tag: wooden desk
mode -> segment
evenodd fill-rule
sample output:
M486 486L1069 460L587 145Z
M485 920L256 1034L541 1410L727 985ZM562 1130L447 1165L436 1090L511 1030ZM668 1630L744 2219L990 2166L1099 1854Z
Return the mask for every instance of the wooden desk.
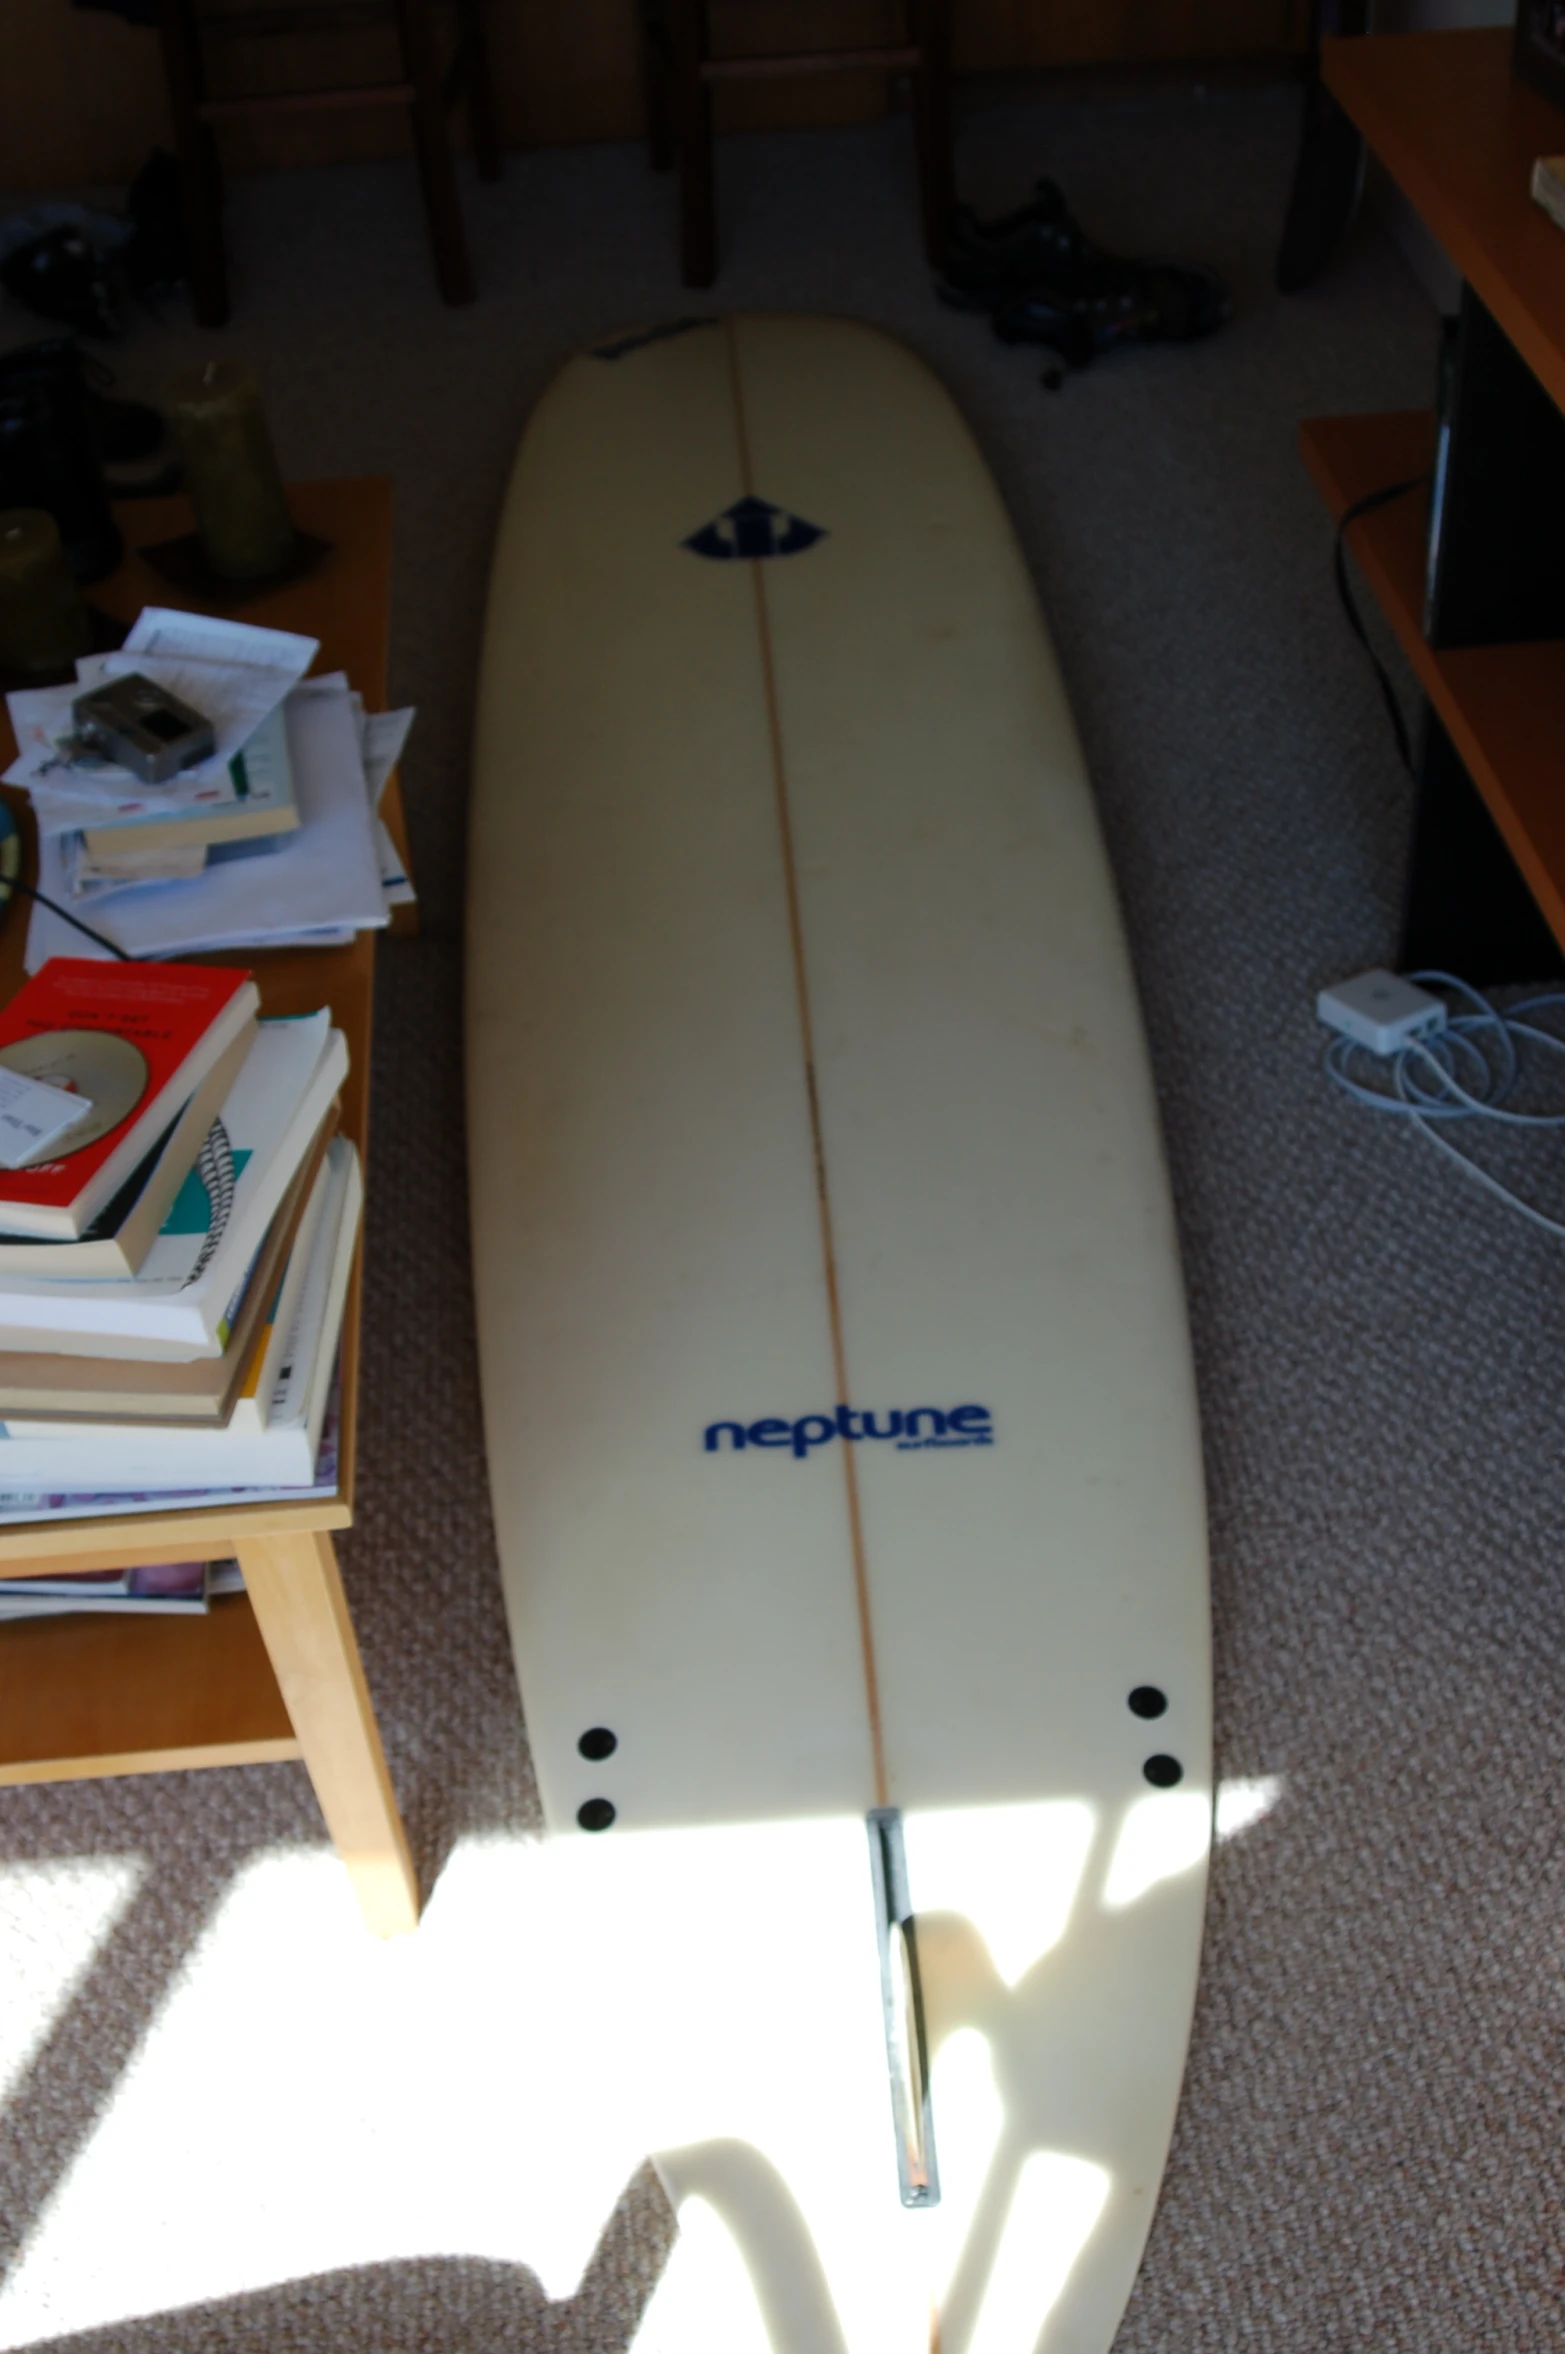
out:
M1464 963L1460 943L1516 944L1516 962L1535 969L1489 977L1537 978L1552 941L1565 949L1565 799L1560 790L1560 747L1565 738L1565 643L1553 639L1432 649L1422 620L1428 492L1421 488L1351 524L1347 542L1416 674L1437 727L1425 732L1403 961ZM1495 321L1557 405L1565 409L1565 237L1529 196L1533 160L1565 149L1565 114L1510 73L1510 30L1485 29L1326 41L1322 60L1324 80ZM1432 411L1311 420L1302 427L1303 455L1334 516L1377 489L1431 468L1436 434ZM1459 911L1464 901L1485 911L1469 927Z
M418 1895L336 1562L332 1533L353 1523L362 1266L356 1257L342 1336L341 1467L337 1497L328 1500L0 1528L0 1578L39 1565L60 1569L238 1556L247 1593L215 1603L208 1616L183 1620L90 1614L0 1625L0 1785L303 1757L332 1837L352 1876L369 1927L384 1935L414 1926ZM345 669L370 708L384 708L389 627L391 510L389 483L369 480L299 486L289 496L300 524L333 543L333 553L312 577L246 606L244 619L319 637L318 670ZM342 1132L366 1153L374 935L361 934L345 948L210 959L252 967L268 1015L329 1007L348 1040L351 1069L343 1094ZM189 605L133 552L190 525L183 501L129 503L117 512L131 550L116 575L91 592L95 601L129 622L145 604ZM19 902L0 931L0 1003L20 985L27 909ZM388 815L402 848L402 815L393 780ZM0 711L0 743L11 758L11 736Z
M1560 152L1565 122L1560 109L1510 72L1511 31L1496 27L1449 32L1328 39L1322 46L1322 78L1446 253L1556 400L1565 407L1565 263L1561 232L1529 197L1532 166L1537 155Z

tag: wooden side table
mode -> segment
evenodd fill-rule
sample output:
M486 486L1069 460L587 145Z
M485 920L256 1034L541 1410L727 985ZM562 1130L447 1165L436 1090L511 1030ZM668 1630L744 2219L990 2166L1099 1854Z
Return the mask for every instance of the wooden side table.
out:
M371 1929L385 1935L413 1928L419 1912L417 1888L342 1587L332 1536L353 1521L363 1254L356 1256L343 1327L340 1475L334 1499L0 1527L0 1575L238 1556L247 1592L217 1601L205 1617L182 1619L92 1614L0 1624L0 1785L302 1757ZM299 485L289 498L299 524L332 544L332 553L313 576L245 605L244 619L320 638L319 670L345 669L370 708L384 708L390 600L391 493L385 480ZM209 959L251 966L266 1014L289 1015L328 1005L348 1040L351 1070L343 1093L342 1130L365 1156L375 936L361 933L349 947ZM129 549L119 572L93 591L94 600L128 622L147 603L191 607L135 551L191 527L183 500L129 504L117 512ZM18 904L0 931L0 1003L20 986L27 911ZM394 778L382 808L404 852L403 818ZM0 747L10 759L11 737L0 710Z

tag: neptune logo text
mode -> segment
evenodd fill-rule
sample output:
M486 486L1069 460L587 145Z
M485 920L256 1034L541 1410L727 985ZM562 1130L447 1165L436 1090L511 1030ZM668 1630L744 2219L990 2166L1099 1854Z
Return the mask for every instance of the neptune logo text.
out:
M995 1435L992 1415L986 1406L970 1404L942 1410L925 1406L876 1414L839 1404L832 1414L807 1414L794 1419L767 1417L748 1423L730 1419L713 1423L704 1432L704 1451L738 1453L750 1448L788 1450L801 1462L815 1450L835 1441L891 1443L898 1452L993 1445Z

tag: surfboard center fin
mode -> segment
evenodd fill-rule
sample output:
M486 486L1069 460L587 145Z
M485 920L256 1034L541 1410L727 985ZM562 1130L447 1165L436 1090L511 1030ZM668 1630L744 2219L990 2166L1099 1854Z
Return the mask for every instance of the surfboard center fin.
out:
M909 1896L901 1810L879 1807L870 1811L867 1820L875 1898L884 2024L901 2197L904 2207L923 2208L938 2205L940 2194L928 2076L927 2049L915 1925Z

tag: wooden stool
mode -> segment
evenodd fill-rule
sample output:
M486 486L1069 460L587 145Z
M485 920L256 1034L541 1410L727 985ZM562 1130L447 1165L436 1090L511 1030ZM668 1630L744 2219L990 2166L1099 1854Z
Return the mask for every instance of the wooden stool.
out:
M446 127L446 112L459 87L464 97L480 178L494 181L500 174L500 143L483 30L481 0L454 0L458 39L448 69L441 74L431 0L289 0L291 4L204 11L197 0L160 0L160 34L189 239L195 316L202 325L221 326L229 317L227 272L221 225L222 185L213 126L224 121L285 113L404 105L409 109L439 288L447 304L470 301L474 287ZM208 91L202 38L340 31L377 24L394 26L400 47L401 77L386 82L243 96L212 97Z
M710 52L707 0L641 0L642 54L651 160L658 169L679 161L682 277L687 286L707 286L716 277L712 100L713 85L791 76L870 71L909 75L912 79L925 249L936 262L954 201L950 93L950 0L907 0L908 39L903 45L758 56L713 57Z

